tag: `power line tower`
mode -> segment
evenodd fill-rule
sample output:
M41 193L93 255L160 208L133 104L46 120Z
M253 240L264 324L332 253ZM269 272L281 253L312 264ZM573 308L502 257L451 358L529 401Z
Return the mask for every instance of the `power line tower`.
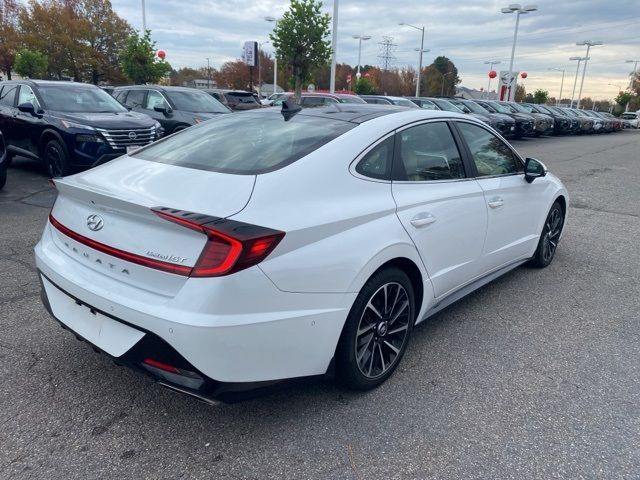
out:
M393 67L395 62L396 58L394 54L397 44L393 44L393 37L383 36L383 41L379 43L379 52L378 57L379 65L382 70L386 71Z

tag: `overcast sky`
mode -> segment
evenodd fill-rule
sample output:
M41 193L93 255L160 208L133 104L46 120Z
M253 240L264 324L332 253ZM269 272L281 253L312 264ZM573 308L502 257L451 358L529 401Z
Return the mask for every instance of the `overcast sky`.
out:
M482 63L486 60L501 60L496 69L508 69L516 16L499 12L509 2L473 0L403 0L392 2L385 0L341 0L339 11L337 61L356 65L358 41L351 38L355 34L371 35L372 39L363 43L362 64L378 64L379 44L384 36L394 37L396 66L412 65L417 68L420 31L397 25L404 22L426 27L425 44L431 51L425 54L424 64L428 66L436 56L445 55L457 65L462 85L473 88L486 87L488 67ZM613 98L621 85L626 86L633 64L624 63L629 59L640 59L640 0L538 0L538 11L521 16L514 70L528 72L528 78L522 81L529 92L539 87L549 90L552 96L558 96L562 73L549 71L549 67L566 68L563 97L570 97L574 81L576 62L568 61L570 56L584 56L587 48L574 43L584 40L602 41L605 45L591 48L583 95L595 98ZM192 0L146 0L147 24L158 47L166 50L168 61L176 68L206 66L206 56L215 67L240 56L242 42L246 40L266 41L274 24L264 21L265 16L281 16L289 2L274 0ZM138 30L142 27L141 0L112 0L115 10ZM333 3L327 0L322 8L332 14ZM268 52L272 51L268 44L263 47Z

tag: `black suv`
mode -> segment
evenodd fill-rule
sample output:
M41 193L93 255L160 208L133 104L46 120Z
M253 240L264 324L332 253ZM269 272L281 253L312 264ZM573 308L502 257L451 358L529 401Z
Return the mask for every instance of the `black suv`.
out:
M7 154L3 137L0 131L0 190L3 188L6 182L7 174L7 166L8 162L7 158Z
M96 86L72 82L20 80L0 83L0 131L3 135L9 159L17 155L42 160L50 177L62 176L72 173L74 168L86 168L123 155L130 149L151 143L162 135L161 126L147 115L129 112L108 94Z
M114 98L131 110L147 114L160 123L164 129L166 136L212 118L219 114L230 113L230 110L214 98L202 91L193 88L145 85L143 86L128 86L115 88L113 94Z

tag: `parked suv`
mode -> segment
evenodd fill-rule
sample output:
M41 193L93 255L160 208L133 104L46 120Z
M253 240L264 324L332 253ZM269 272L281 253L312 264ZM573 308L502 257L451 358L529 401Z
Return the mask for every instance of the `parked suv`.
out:
M230 113L230 110L205 92L191 88L181 87L145 86L135 86L119 87L114 90L113 96L121 103L133 111L144 113L156 120L163 126L166 136L212 118L220 114Z
M4 82L0 85L0 130L4 137L8 158L18 155L41 160L51 178L71 174L74 168L86 168L123 155L127 150L151 143L162 135L162 129L159 123L146 115L128 111L107 93L96 86L72 82L20 80Z
M7 177L7 167L8 165L7 154L3 137L0 131L0 191L4 187Z

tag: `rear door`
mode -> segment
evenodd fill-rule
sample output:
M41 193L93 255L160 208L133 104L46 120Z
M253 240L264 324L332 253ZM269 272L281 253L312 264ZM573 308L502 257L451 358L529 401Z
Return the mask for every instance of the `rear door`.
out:
M474 179L467 176L463 159L449 124L443 120L411 125L397 133L392 188L393 196L397 205L397 215L416 246L432 281L436 298L441 297L473 280L479 273L478 263L480 259L487 226L487 213L482 189Z
M3 134L6 145L14 145L14 138L16 134L14 126L14 115L16 114L15 101L18 88L18 84L7 84L9 85L0 86L0 130Z
M549 186L548 180L544 178L529 184L525 181L523 165L509 145L483 126L471 122L455 121L456 125L472 159L478 183L483 191L488 219L488 228L482 256L481 269L486 273L533 254L539 236L538 227L540 223L540 215L545 213L541 207L547 200L544 192Z

